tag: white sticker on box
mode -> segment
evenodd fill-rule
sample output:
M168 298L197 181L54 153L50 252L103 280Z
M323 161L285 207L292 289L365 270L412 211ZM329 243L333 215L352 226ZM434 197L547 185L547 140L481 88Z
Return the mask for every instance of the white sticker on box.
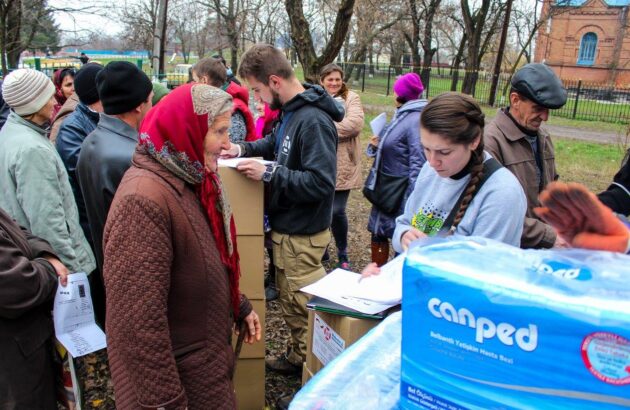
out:
M315 313L314 318L314 323L312 347L313 354L317 357L322 364L326 365L341 353L345 348L345 342L320 316Z

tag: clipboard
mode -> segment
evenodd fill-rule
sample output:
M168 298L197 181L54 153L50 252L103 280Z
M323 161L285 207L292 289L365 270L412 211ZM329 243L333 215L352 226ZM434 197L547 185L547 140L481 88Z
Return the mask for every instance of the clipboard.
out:
M375 314L366 314L358 311L333 302L324 298L316 296L313 296L306 305L307 309L356 318L365 319L381 320L388 316L391 313L400 309L400 305L395 306L382 312Z

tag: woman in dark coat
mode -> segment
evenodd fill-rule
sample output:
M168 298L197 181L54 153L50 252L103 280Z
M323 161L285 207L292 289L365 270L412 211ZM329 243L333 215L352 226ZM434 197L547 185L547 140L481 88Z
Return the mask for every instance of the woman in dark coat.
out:
M414 73L409 73L398 78L393 86L396 108L396 112L393 118L383 129L378 136L372 136L367 149L367 155L375 158L366 183L366 188L373 189L375 181L374 177L379 170L393 176L408 176L408 185L398 211L394 213L387 213L373 206L368 220L368 229L372 234L371 250L372 254L372 261L380 266L387 262L389 254L389 241L392 237L394 230L396 217L403 213L405 203L412 191L417 177L426 159L422 148L420 136L420 114L428 102L420 97L423 90L423 86L419 76Z
M65 286L68 271L55 255L53 250L47 242L31 234L16 223L7 213L0 209L0 404L0 410L19 409L57 409L53 368L53 327L51 311L58 275Z
M140 141L128 170L117 190L106 223L104 237L104 275L107 297L106 320L109 358L117 409L236 409L232 377L234 362L231 340L234 318L248 323L244 342L252 343L261 338L261 327L258 317L238 288L240 272L234 221L217 172L217 160L222 149L229 147L228 133L233 99L226 93L209 85L187 84L175 89L147 114L140 129Z

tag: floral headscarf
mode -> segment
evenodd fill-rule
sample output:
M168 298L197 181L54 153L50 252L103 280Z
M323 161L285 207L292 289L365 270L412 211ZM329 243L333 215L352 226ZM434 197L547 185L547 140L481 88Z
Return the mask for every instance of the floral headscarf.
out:
M205 169L203 142L210 126L218 115L232 111L232 97L220 89L207 85L193 83L180 86L164 97L156 107L149 111L140 128L140 145L145 147L148 153L172 173L195 187L199 199L206 211L212 232L220 254L222 263L226 266L229 275L231 299L235 318L238 317L238 308L240 300L238 285L240 274L239 258L236 242L236 231L232 213L218 174Z

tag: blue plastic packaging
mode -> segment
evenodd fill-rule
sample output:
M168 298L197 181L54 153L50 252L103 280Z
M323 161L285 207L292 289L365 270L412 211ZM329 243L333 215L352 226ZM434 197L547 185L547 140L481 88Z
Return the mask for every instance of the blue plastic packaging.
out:
M448 241L410 249L403 270L403 313L401 407L407 409L618 409L630 407L630 257L606 252L570 251L525 251L483 239L461 241Z
M397 312L391 315L343 352L316 374L296 395L290 406L290 410L332 409L339 410L380 410L397 409L400 392L401 313Z

